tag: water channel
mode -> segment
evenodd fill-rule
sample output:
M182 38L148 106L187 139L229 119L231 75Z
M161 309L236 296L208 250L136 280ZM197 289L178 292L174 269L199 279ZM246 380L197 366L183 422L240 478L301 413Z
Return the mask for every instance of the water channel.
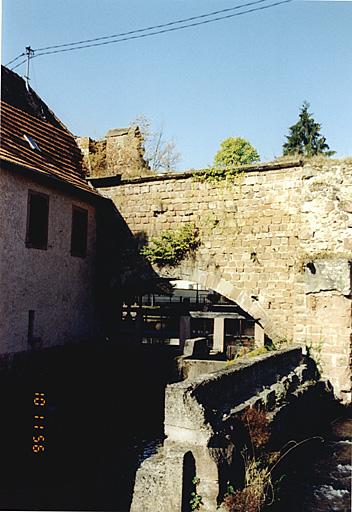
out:
M132 495L135 472L142 460L151 454L163 436L164 388L174 376L173 360L175 355L170 346L170 351L155 346L137 347L100 345L51 349L45 354L38 353L18 360L10 371L0 373L0 389L2 416L0 428L2 443L2 461L0 473L0 510L71 510L128 511ZM38 453L33 452L33 438L39 439L39 434L43 435L38 446L44 446ZM45 400L45 404L38 413L39 407L33 404L37 393L41 393L40 400ZM39 431L34 429L36 425L45 427ZM39 421L35 416L46 418Z
M132 496L135 473L140 463L152 454L163 439L164 390L167 383L177 380L174 359L175 347L117 345L107 344L63 347L17 359L10 372L3 370L0 374L2 461L0 473L0 510L90 510L128 512ZM269 508L270 512L350 512L352 421L346 410L341 418L337 416L331 424L322 425L319 433L325 441L313 443L297 453L285 470L286 475L281 484L281 500ZM36 393L43 393L45 398L43 429L40 433L45 435L44 452L33 453L33 436L40 434L34 429L39 408L32 408Z
M350 512L351 508L352 444L352 417L350 408L337 407L335 417L320 424L310 436L306 437L302 444L292 451L291 454L283 464L277 476L281 478L277 491L277 500L273 505L264 509L268 512Z

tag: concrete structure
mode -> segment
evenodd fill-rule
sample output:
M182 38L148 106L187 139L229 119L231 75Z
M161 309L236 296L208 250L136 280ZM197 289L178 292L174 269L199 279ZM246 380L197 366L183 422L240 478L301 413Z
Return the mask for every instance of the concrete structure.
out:
M216 359L210 352L206 338L198 337L200 338L193 338L186 340L183 351L183 354L177 358L177 367L182 380L193 379L203 374L215 372L228 366L228 361Z
M165 433L167 437L159 451L143 462L136 475L131 512L152 512L159 510L166 512L190 511L189 503L192 477L198 477L197 493L202 497L202 511L207 512L214 512L221 503L226 489L226 483L237 479L241 470L240 458L241 440L240 414L250 407L264 407L275 425L275 421L282 422L285 415L284 410L299 414L299 404L305 402L305 397L310 396L312 416L319 412L322 387L317 382L317 374L314 366L304 359L299 348L291 348L250 359L245 359L225 369L202 375L195 378L167 386L165 402ZM290 428L286 428L287 436L291 435ZM307 415L306 422L310 421Z
M213 343L212 351L223 353L225 349L225 321L228 319L243 320L247 319L245 317L234 312L205 312L191 311L190 316L194 318L210 318L214 320Z
M99 190L104 196L112 199L133 233L142 239L160 235L163 231L176 229L188 222L198 227L201 245L193 255L174 268L154 269L162 276L192 280L234 301L255 320L263 338L263 332L276 343L293 342L311 346L326 375L333 383L336 393L348 399L350 390L351 292L352 228L352 161L337 161L326 159L313 161L260 165L245 168L233 184L228 184L198 181L192 173L175 174L151 178L123 180L119 186L104 187Z

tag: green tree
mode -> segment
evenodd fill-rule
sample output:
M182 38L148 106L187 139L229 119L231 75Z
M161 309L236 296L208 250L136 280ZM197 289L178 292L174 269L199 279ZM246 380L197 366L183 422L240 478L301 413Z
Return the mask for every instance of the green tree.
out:
M321 125L314 120L312 114L308 110L310 104L305 101L301 108L298 122L289 128L290 132L288 136L286 136L287 142L283 144L283 155L302 155L310 157L316 155L322 154L327 156L331 156L336 153L330 150L325 137L320 134Z
M216 167L225 168L250 164L254 162L259 161L260 157L256 150L247 140L240 137L231 137L224 140L220 146L220 150L216 154L214 158L214 166Z

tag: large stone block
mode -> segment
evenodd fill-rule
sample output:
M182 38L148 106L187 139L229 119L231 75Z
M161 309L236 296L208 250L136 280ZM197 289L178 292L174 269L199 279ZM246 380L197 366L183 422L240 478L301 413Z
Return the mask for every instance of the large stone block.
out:
M324 291L330 291L334 290L339 292L343 295L347 296L351 295L351 262L344 259L325 259L315 260L314 259L306 265L305 274L305 293L316 293Z

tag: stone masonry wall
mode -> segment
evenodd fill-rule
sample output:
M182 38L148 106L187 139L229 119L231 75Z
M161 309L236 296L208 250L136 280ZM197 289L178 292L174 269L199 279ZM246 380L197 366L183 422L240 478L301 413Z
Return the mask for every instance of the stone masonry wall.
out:
M332 382L337 393L348 391L351 326L351 275L349 262L352 258L352 163L347 161L316 160L308 163L297 162L246 168L233 184L199 182L190 174L177 174L154 178L145 178L123 181L120 186L101 189L102 194L112 199L133 233L148 237L159 236L161 232L178 228L187 223L193 223L199 230L201 245L194 255L176 268L159 271L161 275L193 280L208 287L235 301L263 327L267 336L276 341L285 341L311 345L325 372Z
M129 178L154 175L144 158L143 137L137 125L126 128L112 129L107 132L106 137L96 142L88 137L77 137L76 141L82 153L85 166L90 177L97 178L121 175L124 179Z

